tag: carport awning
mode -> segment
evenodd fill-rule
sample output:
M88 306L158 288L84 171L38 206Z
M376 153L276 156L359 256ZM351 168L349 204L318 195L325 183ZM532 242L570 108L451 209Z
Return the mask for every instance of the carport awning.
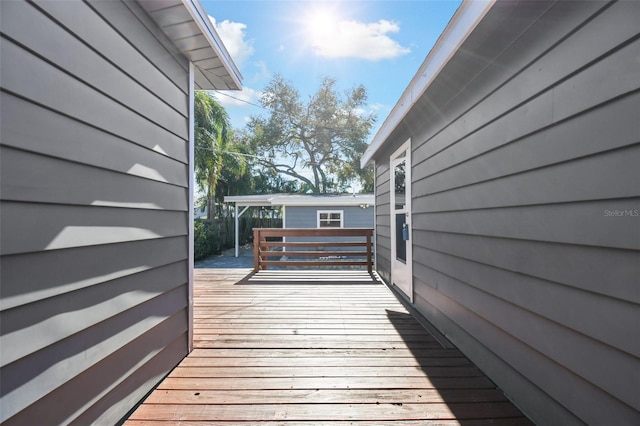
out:
M313 195L309 194L264 194L260 195L225 196L224 202L233 202L237 206L340 206L347 206L351 205L356 206L363 204L373 205L375 198L373 194L317 194Z
M372 206L374 205L375 198L374 194L317 194L313 195L297 194L261 194L259 195L225 196L224 201L228 203L235 203L235 256L238 257L239 251L238 218L250 207L264 206L268 207L285 206L316 206L320 207L325 206L359 206L363 205ZM239 207L244 207L243 211L238 211Z
M272 206L272 199L277 196L273 194L263 194L259 195L254 195L232 196L224 196L224 203L235 203L236 207L267 206Z

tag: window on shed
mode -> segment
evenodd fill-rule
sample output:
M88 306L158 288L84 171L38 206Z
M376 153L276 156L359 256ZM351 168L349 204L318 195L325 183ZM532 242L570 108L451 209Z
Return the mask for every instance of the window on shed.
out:
M343 228L343 211L339 210L331 211L319 210L317 213L317 218L318 228Z

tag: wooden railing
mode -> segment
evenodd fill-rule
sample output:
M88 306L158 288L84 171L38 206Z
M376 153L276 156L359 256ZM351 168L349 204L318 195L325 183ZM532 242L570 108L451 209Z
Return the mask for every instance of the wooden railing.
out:
M261 228L254 228L254 271L265 270L269 266L367 266L368 273L372 274L372 243L373 229L367 228L291 228L287 229ZM274 241L273 238L296 237L296 241ZM302 238L315 238L315 240L302 240ZM286 250L289 248L303 250ZM341 249L345 247L349 248L347 250ZM280 247L284 250L276 250Z

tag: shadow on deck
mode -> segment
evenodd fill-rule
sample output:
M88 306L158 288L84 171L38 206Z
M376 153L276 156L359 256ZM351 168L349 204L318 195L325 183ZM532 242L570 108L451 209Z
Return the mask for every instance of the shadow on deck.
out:
M306 424L419 425L430 424L530 424L527 420L477 368L456 349L449 345L444 346L411 315L384 284L365 272L353 271L263 271L249 276L247 270L203 270L196 270L194 321L194 351L186 357L129 418L127 425L180 423L288 425Z

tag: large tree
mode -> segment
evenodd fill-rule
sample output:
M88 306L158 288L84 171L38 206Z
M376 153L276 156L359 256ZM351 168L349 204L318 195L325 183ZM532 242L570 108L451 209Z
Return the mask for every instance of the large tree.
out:
M298 90L277 74L263 92L260 105L269 112L268 117L251 117L244 135L257 156L257 162L266 169L299 180L303 191L317 193L344 191L358 179L364 188L370 189L373 180L371 170L361 170L359 160L367 146L366 140L375 121L375 114L362 112L368 96L363 85L354 87L341 94L336 90L336 79L325 77L316 93L303 102Z
M224 170L230 180L235 176L240 176L245 172L246 162L240 148L233 142L228 114L224 109L211 95L203 91L199 91L195 93L194 104L195 142L195 174L196 180L205 198L208 210L209 220L215 216L215 201L220 181Z

